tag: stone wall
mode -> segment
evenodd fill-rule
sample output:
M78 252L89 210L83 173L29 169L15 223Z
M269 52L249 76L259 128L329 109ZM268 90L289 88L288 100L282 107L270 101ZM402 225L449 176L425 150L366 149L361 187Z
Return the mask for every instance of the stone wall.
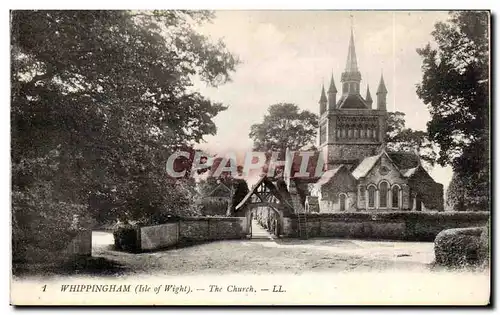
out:
M451 228L484 226L487 222L489 217L489 212L482 212L447 214L440 212L427 213L417 212L392 212L364 213L358 212L353 213L310 214L306 217L308 233L308 237L342 237L351 238L374 239L406 240L417 241L433 241L437 234L443 230ZM290 218L284 221L284 236L291 237L297 237L297 218Z
M371 144L343 144L338 143L334 144L329 144L322 149L327 154L328 158L327 163L335 163L340 160L340 161L347 160L361 160L366 157L375 155L377 153L376 151L380 145L379 143Z
M177 244L179 237L179 223L168 223L164 224L151 226L140 227L140 248L143 250L151 250L160 248L167 247Z
M196 218L185 218L177 222L151 226L143 226L132 228L133 240L125 241L135 243L128 246L121 246L121 249L133 251L146 251L166 248L180 244L196 243L215 240L232 239L245 239L249 231L246 217L198 217ZM124 240L116 239L121 237L125 233L114 233L115 239L115 244L121 244Z

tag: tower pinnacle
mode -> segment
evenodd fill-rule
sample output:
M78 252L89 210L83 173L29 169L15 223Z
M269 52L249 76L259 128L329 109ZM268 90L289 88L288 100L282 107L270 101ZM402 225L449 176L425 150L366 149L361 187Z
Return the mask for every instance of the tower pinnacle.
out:
M382 73L381 76L381 77L379 85L377 91L377 95L380 94L387 94L388 91L387 91L384 80L383 75Z
M333 72L332 74L330 84L328 91L329 95L331 93L337 93L337 91L334 81Z
M368 84L367 86L367 90L366 94L365 101L371 106L373 102L370 91L369 86Z
M329 109L334 109L336 106L337 101L336 100L337 89L334 82L333 72L332 74L330 84L328 91L328 105Z
M327 99L325 91L324 85L322 85L322 89L320 99L319 103L320 101L320 103L327 102Z
M319 102L320 106L320 115L321 115L326 111L327 99L325 91L324 84L323 84L320 98Z
M387 103L386 99L387 93L387 91L383 77L383 75L381 75L380 83L379 84L376 95L377 95L377 108L380 110L386 110Z

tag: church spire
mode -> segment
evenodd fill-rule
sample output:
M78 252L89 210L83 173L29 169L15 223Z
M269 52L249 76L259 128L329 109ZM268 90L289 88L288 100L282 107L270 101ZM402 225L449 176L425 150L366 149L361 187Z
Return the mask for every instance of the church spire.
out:
M353 28L351 24L351 31L346 64L345 71L341 74L342 89L342 93L344 96L349 95L360 95L360 88L361 74L358 68L357 60L354 42Z
M356 54L354 42L354 40L353 29L351 25L351 35L349 44L348 53L345 70L345 72L351 72L351 73L360 71L358 69Z

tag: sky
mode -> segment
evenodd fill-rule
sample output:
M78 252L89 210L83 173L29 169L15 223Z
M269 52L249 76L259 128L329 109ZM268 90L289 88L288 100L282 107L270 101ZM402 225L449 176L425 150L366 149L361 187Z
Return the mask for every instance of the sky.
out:
M416 95L416 85L421 81L421 58L415 50L433 42L431 34L436 22L446 20L449 14L444 11L294 11L269 11L216 11L216 17L212 23L199 27L200 32L214 40L223 39L229 50L243 61L232 75L232 81L217 88L212 88L202 84L196 86L197 90L214 101L221 102L230 107L215 118L218 131L216 135L205 137L205 143L199 144L199 148L214 154L223 154L227 152L245 152L251 150L253 142L248 135L252 124L261 122L270 105L282 102L291 102L303 109L318 113L320 92L322 84L328 87L332 73L337 87L340 87L340 76L345 67L351 27L353 27L358 66L362 75L361 90L364 97L368 84L376 104L375 93L382 73L388 90L387 111L400 111L406 114L406 127L424 131L430 116L428 109ZM438 182L448 186L452 173L451 168L435 166L429 173Z

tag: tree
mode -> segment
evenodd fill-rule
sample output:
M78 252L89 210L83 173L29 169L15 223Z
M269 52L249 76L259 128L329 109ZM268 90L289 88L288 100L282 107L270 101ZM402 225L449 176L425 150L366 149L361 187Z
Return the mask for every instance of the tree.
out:
M158 212L188 215L192 213L191 188L195 184L190 180L173 180L165 173L165 164L169 156L178 149L188 148L208 134L217 132L213 118L225 108L222 104L213 102L191 89L193 77L199 77L208 84L215 86L227 82L238 61L226 48L222 42L213 43L195 31L194 25L211 21L212 12L199 11L13 11L11 17L12 32L11 51L12 104L11 111L11 145L14 224L27 221L22 218L35 213L40 217L51 218L63 217L52 208L37 207L29 201L42 194L46 200L95 206L94 211L103 210L97 206L105 204L110 217L122 216L132 219L145 219Z
M200 179L197 183L197 187L200 195L198 202L200 205L201 215L231 215L234 213L234 209L243 199L249 191L247 182L242 178L243 172L243 166L238 165L236 169L239 176L234 177L232 173L228 171L222 172L218 177L215 173L217 168L221 166L220 163L225 159L220 157L214 157L211 165L205 177ZM227 161L226 167L229 167L230 163L236 163L236 161Z
M313 145L315 141L318 125L318 116L306 110L300 111L297 105L289 103L279 103L270 106L267 114L261 124L252 124L249 136L254 140L254 150L285 152L286 148L293 150L298 150L302 147L308 145Z
M396 151L404 151L418 154L421 159L429 165L434 165L436 158L436 153L433 145L429 140L426 132L409 128L405 128L405 114L401 112L389 112L387 122L386 142L389 149Z
M442 165L450 164L458 177L467 178L464 182L470 183L465 188L470 196L481 196L481 198L467 201L466 205L472 205L486 209L489 204L489 86L489 13L485 11L451 11L449 21L437 23L432 35L438 47L434 47L429 44L424 48L416 50L423 59L422 69L423 73L422 81L417 87L417 94L430 109L431 119L427 124L429 140L439 145L439 155L437 162Z

